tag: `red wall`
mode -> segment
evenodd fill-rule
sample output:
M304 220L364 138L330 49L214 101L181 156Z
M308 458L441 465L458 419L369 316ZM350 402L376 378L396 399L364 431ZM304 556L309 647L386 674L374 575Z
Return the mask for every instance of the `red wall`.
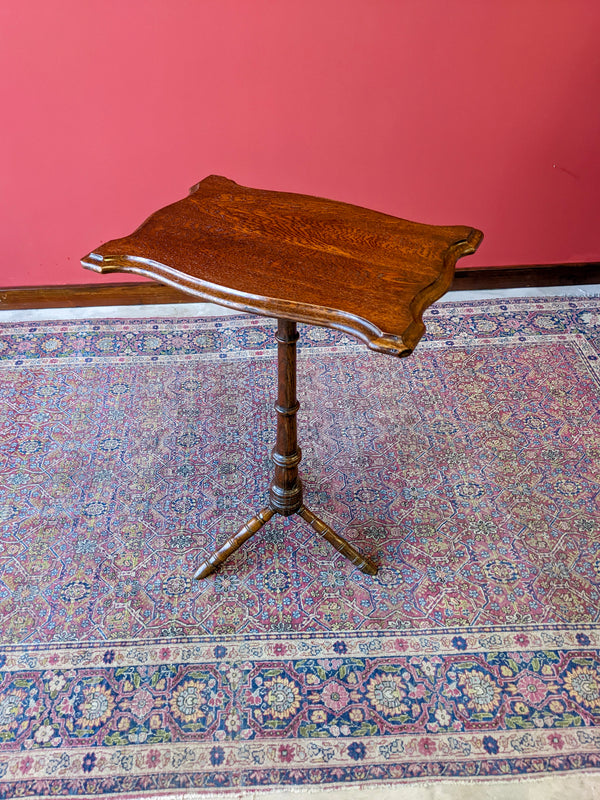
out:
M478 225L487 235L478 254L464 263L492 265L600 260L599 213L600 159L600 2L594 0L163 0L5 0L0 6L0 74L3 116L0 126L0 286L103 281L79 267L78 258L104 240L128 233L153 210L184 195L190 185L211 172L251 185L329 196L420 221Z

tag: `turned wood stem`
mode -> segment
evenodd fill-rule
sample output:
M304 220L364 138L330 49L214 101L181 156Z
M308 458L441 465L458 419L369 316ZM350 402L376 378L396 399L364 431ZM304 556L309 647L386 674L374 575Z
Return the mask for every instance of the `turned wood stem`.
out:
M194 575L194 579L199 580L205 578L215 572L224 561L252 536L257 532L271 519L275 512L270 508L266 508L259 512L246 523L202 564Z
M314 530L361 570L364 574L376 575L378 571L378 567L371 559L364 555L337 533L306 507L302 506L297 512Z
M297 442L297 423L296 416L299 406L296 395L296 344L298 335L295 322L285 319L278 319L278 326L276 338L278 343L278 397L275 407L277 414L277 424L276 445L272 452L272 459L275 465L274 476L270 486L270 500L271 508L278 513L287 516L296 513L302 505L302 486L298 474L298 465L301 459L301 452Z
M295 322L285 319L278 319L278 328L276 337L278 344L278 395L275 407L277 414L276 444L272 452L272 459L275 466L273 479L270 485L270 506L260 512L245 524L200 566L194 576L195 579L203 579L215 572L223 562L277 513L287 516L297 513L321 536L329 542L342 554L366 574L375 575L378 569L375 563L361 553L303 505L302 485L298 475L298 465L301 459L301 452L297 442L297 422L296 417L299 406L296 395L296 344L298 337Z

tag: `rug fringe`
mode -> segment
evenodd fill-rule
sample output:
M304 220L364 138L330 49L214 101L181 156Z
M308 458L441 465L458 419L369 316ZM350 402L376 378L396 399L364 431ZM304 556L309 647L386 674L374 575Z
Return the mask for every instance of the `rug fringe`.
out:
M169 792L153 794L139 793L115 796L110 800L225 800L285 800L302 795L309 800L340 800L375 800L561 800L570 795L579 800L600 800L600 770L582 774L564 774L537 776L526 775L510 776L500 779L474 778L443 779L418 783L389 783L342 786L313 787L291 786L284 788L238 789L202 792L194 790L175 793ZM75 796L69 800L83 800L84 796Z

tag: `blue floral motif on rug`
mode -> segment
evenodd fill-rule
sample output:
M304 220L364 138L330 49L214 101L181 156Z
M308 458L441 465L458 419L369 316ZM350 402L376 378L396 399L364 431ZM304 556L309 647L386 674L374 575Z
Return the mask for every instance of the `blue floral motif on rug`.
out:
M306 502L328 523L382 565L377 577L363 575L297 518L275 517L209 580L191 581L196 565L265 503L274 427L275 351L272 321L254 317L6 323L0 327L0 797L105 796L110 798L298 786L401 784L438 777L480 779L599 769L600 763L600 391L600 300L590 297L438 304L427 315L427 336L409 360L388 359L329 329L301 326L299 357L299 424Z

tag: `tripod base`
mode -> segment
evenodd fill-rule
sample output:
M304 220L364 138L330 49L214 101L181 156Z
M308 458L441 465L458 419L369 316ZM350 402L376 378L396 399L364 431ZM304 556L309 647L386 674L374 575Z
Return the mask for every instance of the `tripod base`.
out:
M194 574L194 579L200 580L207 577L216 571L223 562L231 555L245 542L262 528L276 513L272 508L267 507L253 517L204 562ZM376 575L379 569L368 557L364 556L342 537L336 533L306 507L302 505L296 513L304 519L315 531L332 545L363 572L370 575Z
M284 516L299 515L319 534L362 571L371 575L377 574L378 568L371 560L361 554L349 543L335 532L307 508L303 503L302 483L298 475L298 468L302 455L298 445L296 416L299 406L296 396L296 344L298 337L295 322L279 318L276 338L278 345L278 398L275 407L277 414L276 444L271 456L275 469L269 489L270 505L254 516L201 565L194 575L194 579L203 579L215 572L218 567L247 540L257 532L277 513Z

